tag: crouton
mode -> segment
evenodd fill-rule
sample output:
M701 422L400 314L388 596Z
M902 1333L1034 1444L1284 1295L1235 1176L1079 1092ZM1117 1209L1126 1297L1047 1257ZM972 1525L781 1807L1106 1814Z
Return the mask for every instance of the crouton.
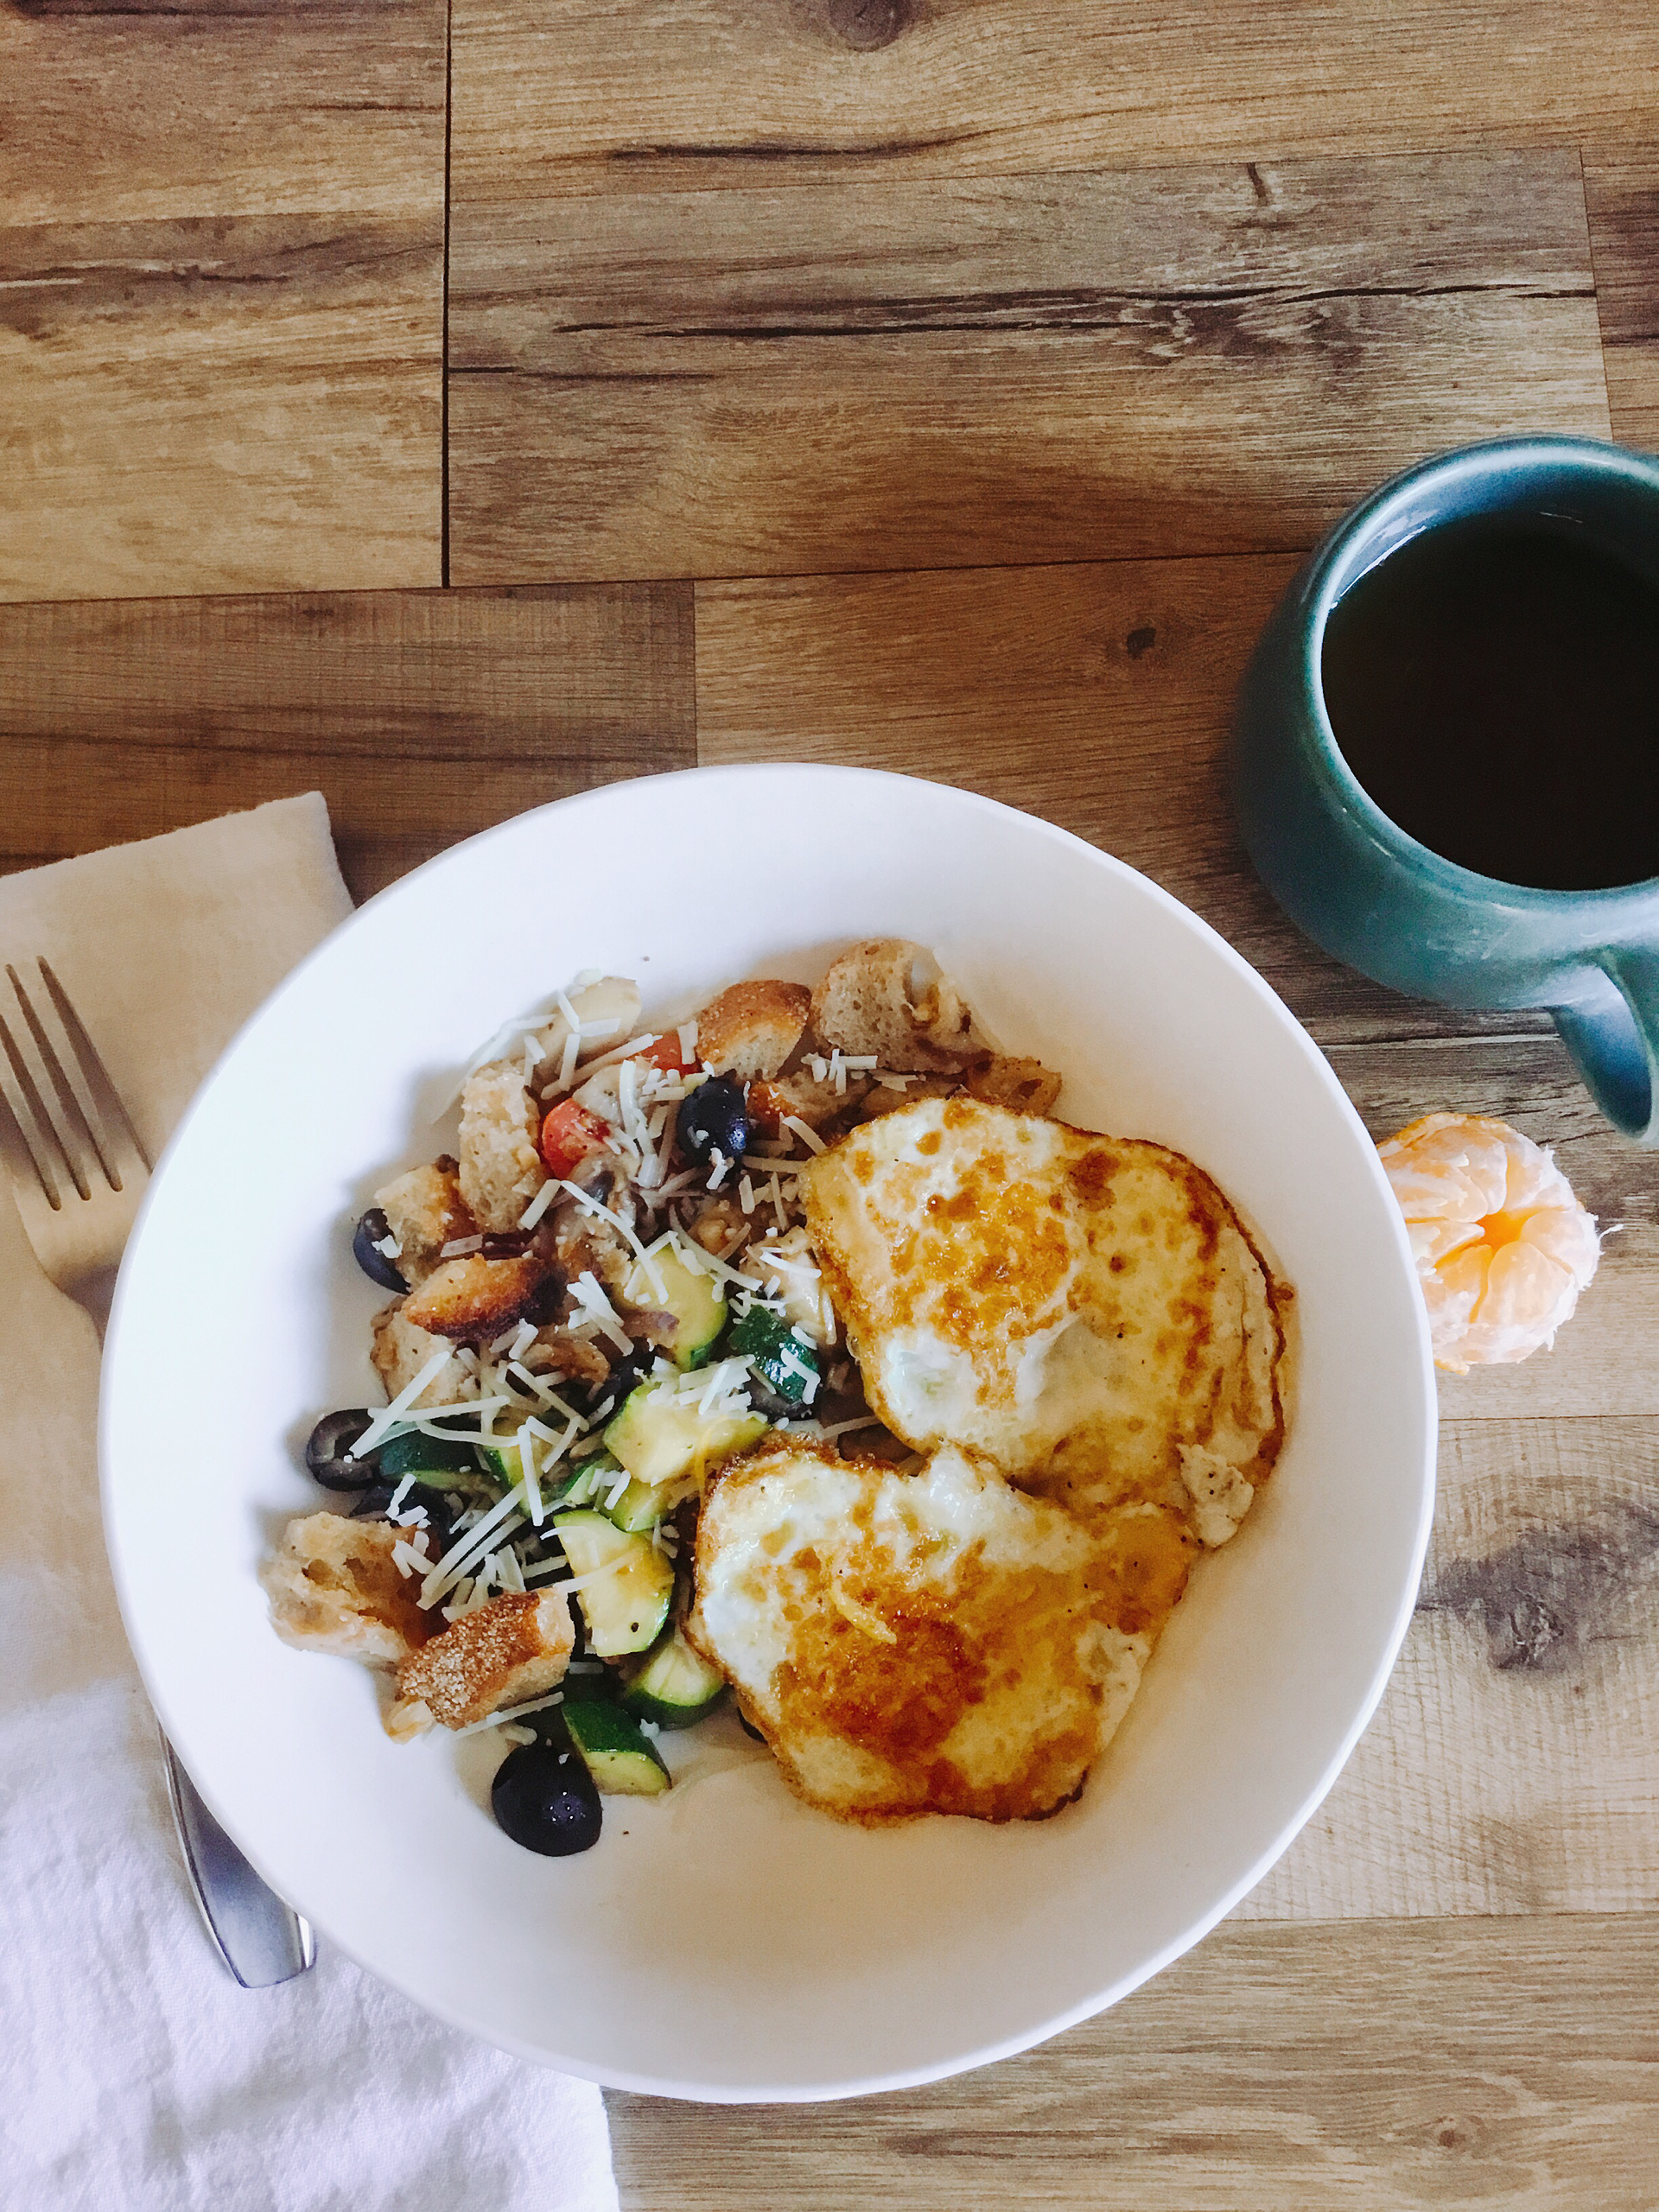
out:
M445 1155L429 1165L410 1170L374 1193L374 1204L385 1212L392 1236L401 1249L395 1263L411 1290L417 1287L438 1266L444 1244L475 1235L478 1229L461 1194L456 1160Z
M968 1074L965 1087L970 1095L984 1103L1044 1116L1051 1113L1062 1087L1063 1077L1046 1068L1039 1059L995 1057Z
M516 1230L527 1207L548 1179L537 1147L540 1122L539 1109L516 1065L497 1061L480 1069L467 1080L461 1096L460 1184L461 1194L480 1230L486 1233Z
M882 939L858 944L833 963L812 996L812 1032L822 1041L855 1057L874 1054L881 1067L902 1072L950 1072L988 1056L970 1037L971 1013L943 974L918 988L916 975L930 960L923 947L901 939Z
M374 1319L372 1361L391 1401L407 1387L439 1351L451 1349L445 1338L421 1327L406 1317L406 1300L398 1300L382 1310ZM453 1397L457 1371L452 1368L448 1373L441 1371L413 1402L415 1407L444 1403Z
M467 1726L504 1707L526 1702L550 1692L563 1677L574 1643L574 1626L568 1598L561 1592L505 1593L461 1617L413 1654L399 1667L397 1699L387 1719L388 1732L398 1737L416 1733L435 1720L454 1730Z
M697 1058L713 1071L730 1073L745 1081L777 1077L803 1036L811 1006L811 993L804 987L772 979L740 983L721 994L696 1016Z
M412 1533L384 1522L357 1520L324 1510L289 1522L279 1550L262 1567L260 1578L270 1601L272 1623L278 1635L296 1648L352 1657L372 1666L392 1669L412 1656L428 1641L429 1621L416 1601L417 1582L401 1574L391 1556L395 1544Z
M798 1068L786 1075L751 1083L748 1092L749 1119L768 1138L789 1134L783 1127L785 1118L798 1119L816 1131L856 1107L870 1089L870 1077L861 1074L849 1074L842 1089L827 1077L817 1078L807 1068Z
M406 1323L442 1338L465 1342L495 1334L528 1314L555 1272L549 1260L533 1250L518 1256L496 1258L476 1253L446 1261L410 1298L404 1312Z

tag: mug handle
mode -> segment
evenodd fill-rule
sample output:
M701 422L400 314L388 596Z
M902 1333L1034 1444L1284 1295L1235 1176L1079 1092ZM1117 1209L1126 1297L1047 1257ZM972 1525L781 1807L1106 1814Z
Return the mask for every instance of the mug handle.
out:
M1659 1147L1659 950L1643 947L1608 948L1595 955L1596 965L1617 988L1597 1005L1555 1008L1553 1018L1585 1084L1599 1109L1623 1134L1648 1147Z

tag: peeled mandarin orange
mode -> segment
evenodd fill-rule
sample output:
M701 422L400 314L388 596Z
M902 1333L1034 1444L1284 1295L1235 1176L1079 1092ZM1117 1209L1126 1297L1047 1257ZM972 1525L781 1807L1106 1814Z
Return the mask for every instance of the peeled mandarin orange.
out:
M1593 1217L1585 1211L1548 1152L1500 1120L1439 1112L1416 1121L1379 1147L1379 1154L1402 1212L1429 1316L1436 1364L1459 1373L1474 1364L1518 1362L1552 1341L1597 1270L1600 1244Z

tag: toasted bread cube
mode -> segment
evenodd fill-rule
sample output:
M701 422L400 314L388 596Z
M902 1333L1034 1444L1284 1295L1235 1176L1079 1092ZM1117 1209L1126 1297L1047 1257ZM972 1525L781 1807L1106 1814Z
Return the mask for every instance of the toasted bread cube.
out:
M855 946L831 965L812 997L811 1026L817 1038L854 1057L874 1055L881 1067L901 1072L950 1072L988 1056L971 1037L971 1014L947 978L939 974L930 982L918 985L918 977L931 958L920 945L896 938L868 941Z
M433 1163L408 1171L374 1194L374 1204L385 1212L391 1233L400 1248L396 1264L411 1289L416 1288L438 1267L444 1245L477 1234L477 1226L461 1194L457 1161L446 1156Z
M773 979L738 983L721 994L696 1016L697 1056L704 1065L717 1071L732 1073L743 1081L776 1077L803 1036L810 1010L811 993L804 987Z
M1036 1059L996 1056L968 1074L965 1087L970 1094L982 1102L1014 1110L1046 1116L1052 1112L1061 1089L1063 1077Z
M520 1256L493 1258L475 1253L445 1262L405 1303L404 1323L442 1338L466 1341L494 1334L524 1317L553 1271L550 1260L531 1251Z
M496 1061L477 1071L463 1086L460 1133L460 1183L462 1196L480 1231L499 1233L516 1230L528 1205L548 1179L537 1144L540 1125L539 1110L518 1065Z
M407 1316L407 1300L397 1300L382 1310L374 1319L372 1360L391 1401L411 1382L438 1351L450 1348L446 1338L418 1325ZM438 1373L412 1403L415 1408L446 1403L453 1397L459 1370Z
M297 1648L354 1658L373 1666L392 1669L412 1656L429 1638L429 1621L416 1602L417 1580L403 1576L391 1556L396 1545L412 1533L384 1522L356 1520L325 1510L289 1522L280 1548L262 1567L260 1578L270 1599L273 1626L283 1639Z
M434 1719L454 1730L467 1726L503 1707L527 1702L552 1691L563 1679L574 1643L574 1624L568 1599L563 1592L505 1593L461 1618L414 1653L398 1671L398 1695L387 1725L393 1734L414 1732ZM419 1707L429 1718L424 1724L412 1708Z

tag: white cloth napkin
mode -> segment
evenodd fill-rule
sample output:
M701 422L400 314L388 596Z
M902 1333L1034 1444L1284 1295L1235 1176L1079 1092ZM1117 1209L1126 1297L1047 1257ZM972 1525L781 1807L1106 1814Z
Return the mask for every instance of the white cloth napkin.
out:
M155 1723L129 1655L102 1547L93 1445L99 1352L92 1323L41 1276L0 1182L0 2205L14 2212L616 2212L601 2092L527 2065L437 2024L322 1944L312 1973L255 1993L237 1988L207 1948L171 1827ZM315 795L0 880L0 961L46 955L76 1003L153 1157L222 1046L283 975L349 911L321 799Z

